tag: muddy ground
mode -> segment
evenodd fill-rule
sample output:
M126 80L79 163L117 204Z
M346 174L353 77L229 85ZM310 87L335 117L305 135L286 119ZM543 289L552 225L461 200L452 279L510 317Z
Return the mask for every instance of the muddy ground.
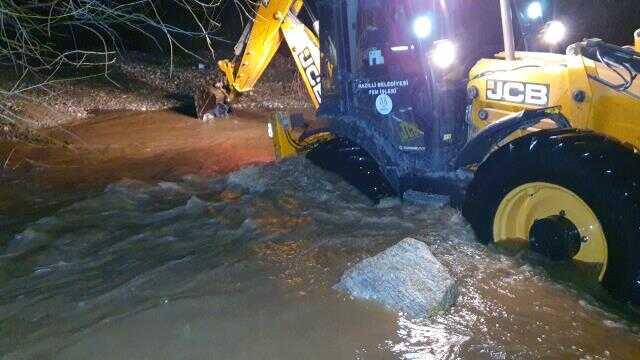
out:
M105 73L96 68L87 73L74 69L59 72L54 80L43 77L31 76L24 78L12 68L0 67L0 139L27 140L32 142L40 129L83 122L105 112L172 110L190 116L196 115L192 97L202 87L223 83L223 76L218 70L216 61L234 56L225 51L215 59L204 60L176 57L172 59L136 52L122 54ZM282 51L277 54L253 90L242 95L242 100L233 106L236 110L265 111L311 110L303 84L288 53ZM25 134L25 128L34 132ZM12 95L6 95L10 90Z

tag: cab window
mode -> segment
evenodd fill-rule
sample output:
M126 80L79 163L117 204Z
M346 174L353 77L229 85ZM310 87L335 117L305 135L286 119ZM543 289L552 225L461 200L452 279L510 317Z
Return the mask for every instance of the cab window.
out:
M386 74L390 75L395 73L414 74L421 73L423 63L419 57L425 45L438 39L442 35L444 23L444 17L440 1L408 0L401 1L363 0L358 0L358 6L356 28L356 60L353 64L355 72L364 77L374 77ZM419 28L414 27L418 17L422 21Z

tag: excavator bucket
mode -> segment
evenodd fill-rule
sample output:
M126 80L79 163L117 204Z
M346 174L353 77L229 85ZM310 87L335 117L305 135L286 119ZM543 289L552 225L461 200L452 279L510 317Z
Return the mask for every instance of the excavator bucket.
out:
M196 96L196 104L199 118L203 120L210 117L217 117L230 112L230 105L239 95L251 91L266 69L284 40L285 40L294 58L296 66L302 78L314 108L318 108L321 100L320 59L319 41L315 33L301 22L297 16L304 2L300 0L273 0L260 2L252 22L248 24L234 50L235 56L233 60L224 59L218 62L219 69L225 76L225 83L204 89Z
M236 56L238 56L245 50L240 63L236 63L228 60L222 60L218 62L218 67L226 76L227 87L220 85L214 87L208 87L200 91L195 97L196 108L199 119L205 121L209 119L226 115L230 110L229 104L234 94L250 91L271 61L282 42L281 25L295 0L274 0L266 4L260 3L254 21L248 25L236 49Z
M223 117L229 114L230 110L227 99L227 94L221 86L214 87L210 86L202 89L194 95L194 101L198 118L202 121L207 122L214 118Z

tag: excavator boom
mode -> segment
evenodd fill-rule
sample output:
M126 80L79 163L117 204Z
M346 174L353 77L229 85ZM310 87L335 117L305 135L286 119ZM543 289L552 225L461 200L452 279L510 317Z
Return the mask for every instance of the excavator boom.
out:
M201 119L222 101L226 104L234 102L238 96L252 90L265 71L283 41L288 45L313 106L318 109L321 99L320 64L320 56L319 41L317 35L296 17L304 4L302 0L272 0L267 2L261 2L257 9L253 22L248 25L235 49L236 59L219 61L218 65L220 69L226 76L226 89L209 89L205 100L197 102L198 115ZM235 62L239 57L241 62Z
M282 26L282 32L296 63L297 68L300 73L313 106L317 109L321 102L320 54L319 41L315 34L296 17L290 13Z

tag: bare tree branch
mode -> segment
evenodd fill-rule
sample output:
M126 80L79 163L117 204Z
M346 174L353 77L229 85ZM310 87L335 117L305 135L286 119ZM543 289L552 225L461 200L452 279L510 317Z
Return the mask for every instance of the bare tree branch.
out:
M242 7L251 6L252 0L0 0L0 66L11 66L15 72L15 81L9 85L0 85L0 122L23 123L29 120L16 113L3 101L10 97L28 97L26 93L36 89L46 90L47 86L57 82L100 75L108 78L111 67L115 62L118 54L125 50L127 37L133 34L150 40L159 49L168 49L172 72L174 50L179 49L197 58L202 59L180 41L187 39L203 40L203 45L214 58L214 41L219 39L213 35L221 26L214 18L217 10L224 6L226 1L247 2ZM182 11L192 24L174 25L175 11ZM65 77L60 75L64 69L75 69L77 76Z

